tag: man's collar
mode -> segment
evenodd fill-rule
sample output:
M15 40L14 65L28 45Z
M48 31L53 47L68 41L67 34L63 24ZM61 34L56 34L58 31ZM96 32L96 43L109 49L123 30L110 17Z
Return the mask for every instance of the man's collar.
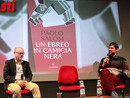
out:
M16 63L16 64L20 64L24 61L22 59L21 63L18 63L16 59L14 57L14 59Z
M118 57L117 53L115 56L111 56L109 57L117 58L118 58Z

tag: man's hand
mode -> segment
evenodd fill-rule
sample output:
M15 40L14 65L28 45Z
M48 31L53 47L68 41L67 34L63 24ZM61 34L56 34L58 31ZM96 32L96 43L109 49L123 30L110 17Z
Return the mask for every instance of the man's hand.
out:
M106 63L110 60L108 59L110 58L106 57L103 62L104 63Z
M15 83L17 84L21 87L25 86L24 85L24 81L20 80Z
M24 80L26 81L22 81L24 82L24 87L26 87L28 83L28 81Z
M21 80L17 81L16 84L17 84L21 87L26 87L28 83L25 79L25 81Z
M109 60L109 58L107 56L103 61L103 62L102 66L105 67L105 66Z
M118 76L118 73L115 72L111 70L109 70L111 74L115 75L113 76Z

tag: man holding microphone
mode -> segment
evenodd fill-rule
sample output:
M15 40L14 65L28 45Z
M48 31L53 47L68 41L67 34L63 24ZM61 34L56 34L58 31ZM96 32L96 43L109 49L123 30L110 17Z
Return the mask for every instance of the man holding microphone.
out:
M128 77L130 77L129 67L128 66L125 58L117 55L118 49L119 47L117 43L115 42L113 42L109 44L109 52L107 56L107 57L102 58L102 59L100 63L98 71L99 73L102 84L103 89L105 94L106 95L114 97L118 97L118 95L115 91L115 86L121 85L126 83L127 76Z

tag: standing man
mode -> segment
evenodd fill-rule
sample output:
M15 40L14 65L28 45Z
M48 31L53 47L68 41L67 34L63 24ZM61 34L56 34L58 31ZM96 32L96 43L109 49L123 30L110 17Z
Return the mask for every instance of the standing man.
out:
M14 50L14 52L15 58L11 59L12 60L8 60L5 62L5 66L3 71L4 73L3 72L4 77L3 75L5 81L4 82L5 89L6 89L10 90L13 94L13 98L21 98L21 89L23 89L23 88L32 92L33 98L41 98L40 89L39 91L39 86L37 84L30 82L32 79L32 74L29 64L29 62L22 60L23 56L24 56L24 52L23 48L19 47L16 47Z
M121 85L125 83L126 83L127 76L128 77L130 77L129 67L128 66L125 58L122 57L117 55L118 49L119 47L117 43L115 42L113 42L109 44L109 49L108 53L109 52L107 57L103 58L100 63L98 71L100 75L100 77L102 84L105 95L111 96L114 97L118 97L118 95L115 91L115 86Z

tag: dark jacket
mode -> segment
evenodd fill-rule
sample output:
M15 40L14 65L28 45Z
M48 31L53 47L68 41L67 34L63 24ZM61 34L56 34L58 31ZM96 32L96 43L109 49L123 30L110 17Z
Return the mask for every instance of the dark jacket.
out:
M10 59L12 60L7 60L5 63L4 70L3 70L4 84L4 88L7 89L9 83L13 83L17 80L15 80L16 72L16 64L15 59ZM25 61L24 61L20 64L22 64L23 72L24 77L25 75L25 80L29 81L28 82L32 80L32 74L29 64L29 62Z

